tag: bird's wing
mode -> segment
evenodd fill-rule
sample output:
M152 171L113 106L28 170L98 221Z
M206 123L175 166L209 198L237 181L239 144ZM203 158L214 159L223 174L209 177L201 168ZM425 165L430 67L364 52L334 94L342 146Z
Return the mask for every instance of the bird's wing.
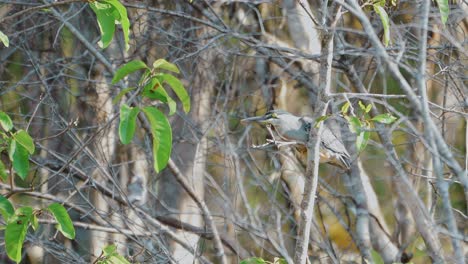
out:
M321 139L322 146L327 149L336 154L339 158L346 166L347 167L349 167L350 161L350 156L345 147L342 141L334 134L332 130L325 125L322 132Z

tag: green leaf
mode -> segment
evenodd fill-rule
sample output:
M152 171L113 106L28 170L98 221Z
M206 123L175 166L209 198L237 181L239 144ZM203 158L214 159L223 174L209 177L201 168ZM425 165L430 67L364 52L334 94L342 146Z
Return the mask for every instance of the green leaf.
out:
M114 255L109 258L109 263L116 264L129 264L131 263L122 256L118 255Z
M372 104L368 104L365 110L365 113L369 113L370 112L372 108Z
M9 131L13 128L13 123L10 117L4 112L0 111L0 124L4 130L8 132Z
M374 117L371 120L381 123L386 124L390 124L397 120L397 118L388 113L384 113L386 114L381 114Z
M360 130L362 126L361 122L357 117L351 116L345 116L345 117L348 122L350 130L354 133L358 133Z
M128 88L121 90L117 96L112 100L112 104L114 105L121 100L122 97L129 92L136 89L135 87L132 87Z
M9 47L9 39L7 35L5 35L1 30L0 33L0 41L6 46L4 47Z
M250 258L240 261L240 264L265 264L267 263L264 259L256 257L252 257L254 258Z
M275 257L273 263L274 264L288 264L286 260L283 258L281 258Z
M38 219L36 215L34 213L31 218L31 225L34 231L38 231L37 230L39 226Z
M387 13L384 8L380 5L374 4L373 6L375 11L380 17L383 26L384 32L384 45L387 46L388 46L390 38L390 37L389 18Z
M29 134L24 130L18 130L13 136L17 143L21 144L29 153L29 154L33 154L35 150L35 146L33 140Z
M97 1L89 3L91 9L95 12L97 19L98 24L101 34L101 39L97 44L103 49L108 47L113 38L115 30L115 19L112 13L117 10L111 5Z
M29 226L32 213L33 209L30 207L22 207L17 209L14 215L11 220L8 224L5 231L5 244L6 250L8 257L14 261L19 262L21 261L22 253L22 248L25 237Z
M6 167L2 160L0 158L0 177L2 180L2 181L6 182L8 178L8 176L7 172Z
M350 102L348 100L346 103L345 102L341 108L341 111L342 115L346 115L350 106Z
M126 105L127 104L122 104L120 111L119 135L120 141L124 144L128 144L132 140L135 133L136 125L136 119L138 114L140 110L138 107L133 108Z
M150 80L145 86L143 90L142 95L151 99L157 99L163 102L168 104L170 110L169 115L171 115L175 113L176 109L176 102L169 96L160 83L159 79L156 77Z
M363 101L358 101L358 104L361 109L361 110L365 111L366 110L366 106L361 102Z
M384 264L384 262L382 258L378 252L372 249L371 251L371 255L374 263L377 264Z
M153 151L154 167L156 172L160 172L167 164L171 153L172 143L172 133L171 128L169 122L164 114L157 109L150 106L148 106L142 109L146 115L150 123L153 140Z
M168 83L176 94L179 99L182 103L184 112L187 113L190 111L190 98L188 94L181 81L172 75L170 74L161 74L157 76L167 83Z
M448 0L437 0L438 8L439 6L439 11L441 15L441 20L444 25L445 25L448 19L448 18L450 11Z
M0 212L2 215L5 221L6 222L8 223L10 218L14 215L14 208L13 206L8 199L3 196L0 195Z
M358 152L360 152L364 150L367 145L369 139L370 133L369 131L361 131L360 133L359 131L356 141L356 145Z
M49 205L47 209L53 214L55 218L58 223L57 228L64 236L70 239L74 239L75 237L75 230L73 224L67 211L61 204L57 203L51 203L53 204Z
M176 65L169 62L164 59L157 59L153 64L153 69L163 69L177 73L181 73Z
M125 47L125 51L128 51L129 47L129 35L130 23L128 18L127 11L123 5L117 0L104 0L104 2L106 2L113 6L117 13L115 12L113 13L115 20L119 22L121 24L124 37Z
M320 123L328 119L330 116L326 115L322 116L321 116L316 120L315 125L314 127L317 128L319 127Z
M105 256L109 256L117 253L117 247L114 245L106 245L108 246L104 247L103 251L103 255Z
M16 140L11 140L10 144L9 153L10 160L13 162L13 167L16 172L23 180L27 177L29 170L29 155L27 150L21 144L17 144Z
M147 68L147 66L143 61L137 60L132 60L119 68L116 72L113 79L112 80L112 84L115 84L129 74L138 70L145 69Z

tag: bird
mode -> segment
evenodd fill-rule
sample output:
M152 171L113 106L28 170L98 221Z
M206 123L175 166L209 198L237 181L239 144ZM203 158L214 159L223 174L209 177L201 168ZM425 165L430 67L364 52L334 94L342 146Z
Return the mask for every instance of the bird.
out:
M306 147L309 137L310 129L316 126L315 125L314 119L304 116L303 117L297 116L283 110L278 109L276 110L271 110L261 116L248 117L241 120L241 123L250 123L254 122L265 125L273 138L273 142L277 142L271 129L272 127L281 140L297 145L299 152L306 153L307 149ZM349 154L346 149L342 140L338 138L328 126L325 122L320 137L320 163L328 163L346 170L350 170L351 159Z

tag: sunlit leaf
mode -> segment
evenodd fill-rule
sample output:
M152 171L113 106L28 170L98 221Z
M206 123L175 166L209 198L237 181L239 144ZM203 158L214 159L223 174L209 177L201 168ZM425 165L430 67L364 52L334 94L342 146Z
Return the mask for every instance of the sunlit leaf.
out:
M439 8L439 11L441 15L441 20L444 25L445 25L448 19L448 18L450 11L449 4L448 0L436 0Z
M13 136L17 143L21 144L29 153L29 154L33 154L35 150L35 146L33 140L29 134L24 130L18 130Z
M4 47L9 47L9 39L7 35L5 35L1 30L0 33L0 41L6 46Z
M368 104L365 110L366 113L369 113L370 112L372 108L372 104Z
M5 233L5 246L8 257L17 262L20 262L22 257L22 248L30 222L33 210L31 207L22 207L17 209L14 215L11 219L6 228Z
M390 38L390 27L389 18L387 13L383 7L379 5L374 4L373 6L375 11L379 16L381 20L383 26L384 32L384 45L387 46L388 46Z
M146 64L142 61L138 60L132 60L119 68L116 72L112 80L112 84L115 84L129 74L138 70L145 69L147 68Z
M57 229L66 237L70 239L74 239L75 237L75 230L73 224L67 211L61 204L57 203L51 203L53 204L49 205L47 209L53 214L58 224L57 225Z
M8 132L9 131L13 128L13 123L10 117L4 112L0 111L0 124L4 130Z
M102 3L98 1L94 1L89 3L91 9L95 12L97 19L98 24L101 34L101 39L98 43L99 46L104 49L104 48L108 47L112 40L114 35L115 29L115 19L112 14L115 9L113 6L105 3Z
M13 167L17 174L24 180L28 174L29 170L29 155L27 150L21 144L17 143L16 144L16 140L11 140L9 150L9 155L10 159L13 163Z
M119 135L120 140L123 144L127 144L131 142L135 133L136 125L136 119L138 114L140 110L138 107L130 107L125 104L122 104L120 111Z
M130 23L128 17L126 8L117 0L103 0L103 1L108 3L113 6L116 11L117 11L118 15L115 14L117 12L114 12L114 16L115 20L121 25L124 37L125 47L125 51L128 51L129 47L129 35Z
M386 114L381 114L374 117L371 120L381 123L386 124L390 124L397 120L397 118L388 113L384 113Z
M14 208L10 201L6 198L0 195L0 212L2 215L5 221L5 222L9 222L10 217L14 215Z
M148 106L142 109L146 115L150 123L153 140L153 151L154 167L156 172L159 172L166 167L171 153L172 145L172 133L171 129L170 124L165 115L157 109L150 106Z
M175 64L169 62L164 59L157 59L153 64L153 69L163 69L177 73L181 73L180 72L178 68Z
M168 83L176 94L179 99L182 103L184 112L187 113L190 111L190 98L188 94L181 81L177 78L170 74L161 74L157 76L167 83Z
M341 113L344 115L346 115L350 106L350 102L348 101L342 105L341 109Z

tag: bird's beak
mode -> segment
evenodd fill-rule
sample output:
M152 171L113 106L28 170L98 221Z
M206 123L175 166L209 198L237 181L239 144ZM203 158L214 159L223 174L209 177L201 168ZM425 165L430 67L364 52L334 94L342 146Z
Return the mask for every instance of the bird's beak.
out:
M265 124L269 124L269 119L267 117L263 116L258 116L254 117L251 117L243 119L241 119L241 123L248 123L255 122Z

